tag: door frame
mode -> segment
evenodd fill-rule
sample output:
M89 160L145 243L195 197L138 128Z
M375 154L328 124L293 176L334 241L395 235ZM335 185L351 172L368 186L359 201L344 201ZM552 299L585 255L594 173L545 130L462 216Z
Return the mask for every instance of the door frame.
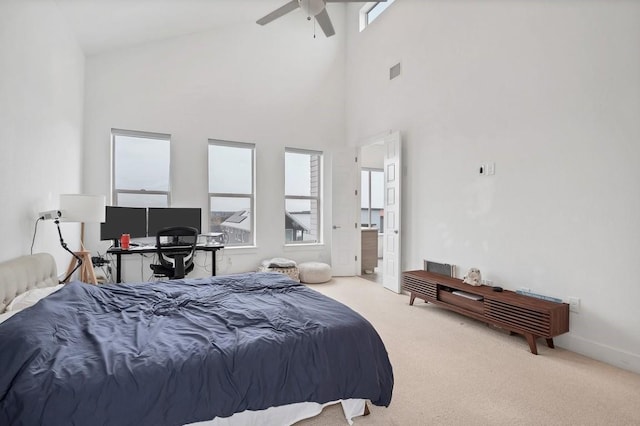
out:
M361 180L361 172L363 168L361 159L363 147L382 143L386 146L390 137L394 137L396 133L402 150L402 139L399 131L389 130L364 139L358 143L357 152L358 160L357 164L358 172L357 170L358 192L360 192L362 183ZM401 283L400 283L402 267L402 238L401 215L397 218L398 222L398 251L397 274L396 281L389 286L385 284L385 287L397 293L401 293ZM358 224L358 228L362 230L360 216L360 198L358 198L357 210ZM362 245L361 236L361 232L358 232L357 238L358 242L357 247L361 250ZM358 255L357 269L358 275L361 275L361 259ZM401 164L401 169L397 171L399 180L403 179L403 168ZM384 246L386 237L385 239L383 235L382 241L383 247L383 263L386 251ZM400 193L399 195L401 205L403 188L400 184ZM387 180L387 171L385 167L385 183ZM383 281L389 278L383 276ZM385 222L385 229L387 229L387 225Z

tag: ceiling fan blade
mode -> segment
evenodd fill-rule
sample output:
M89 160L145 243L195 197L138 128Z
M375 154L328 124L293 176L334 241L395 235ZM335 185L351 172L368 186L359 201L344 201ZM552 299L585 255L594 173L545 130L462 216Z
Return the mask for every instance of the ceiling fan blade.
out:
M334 35L335 31L327 11L325 7L322 11L315 16L316 20L322 29L327 38Z
M291 1L256 21L257 24L264 25L292 11L299 8L298 0L291 0Z

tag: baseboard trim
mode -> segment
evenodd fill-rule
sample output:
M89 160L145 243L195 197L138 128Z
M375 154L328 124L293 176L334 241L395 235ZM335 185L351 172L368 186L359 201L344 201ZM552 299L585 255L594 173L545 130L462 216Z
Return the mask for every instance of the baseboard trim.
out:
M640 374L640 355L636 354L596 342L575 335L568 334L554 338L558 346L611 365Z

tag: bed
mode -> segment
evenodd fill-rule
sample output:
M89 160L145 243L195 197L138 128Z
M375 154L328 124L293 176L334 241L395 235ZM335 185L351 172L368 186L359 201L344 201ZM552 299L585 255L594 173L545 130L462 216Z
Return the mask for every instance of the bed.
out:
M0 264L0 383L0 424L57 424L178 425L291 424L319 413L326 404L342 403L347 421L366 412L366 402L381 406L390 405L393 387L393 373L384 344L371 324L349 308L279 273L257 273L145 283L94 286L78 282L59 286L52 256L40 253Z

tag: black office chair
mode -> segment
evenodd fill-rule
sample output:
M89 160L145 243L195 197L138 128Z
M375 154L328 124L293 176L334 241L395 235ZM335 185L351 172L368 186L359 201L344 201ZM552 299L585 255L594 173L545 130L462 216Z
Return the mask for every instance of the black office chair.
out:
M159 230L156 235L156 250L159 264L151 264L150 267L153 271L155 277L167 277L170 279L179 279L183 277L194 269L194 265L195 251L199 232L196 228L190 227L170 227Z

